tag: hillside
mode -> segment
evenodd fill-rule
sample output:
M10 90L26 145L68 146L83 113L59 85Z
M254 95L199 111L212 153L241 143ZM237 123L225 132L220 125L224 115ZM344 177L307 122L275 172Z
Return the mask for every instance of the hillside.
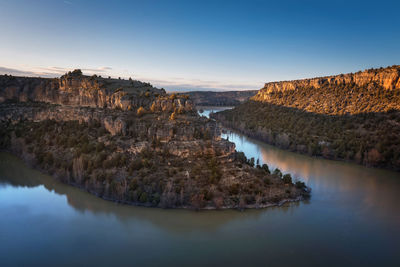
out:
M59 78L49 79L7 76L0 76L0 148L18 155L31 165L66 183L79 187L102 198L129 204L155 207L204 209L223 208L251 208L264 207L302 199L309 191L302 182L294 183L289 175L283 176L279 171L271 174L267 166L257 167L242 154L236 152L234 144L220 138L220 129L215 121L199 116L187 96L169 95L147 83L82 75L78 69Z
M283 148L315 156L320 156L331 159L354 161L362 165L400 170L400 66L393 66L388 68L372 69L356 73L293 81L268 83L249 101L231 110L226 110L213 116L226 125L259 139Z
M190 96L190 98L196 106L236 106L254 96L257 92L257 90L246 90L242 91L223 91L219 92L209 91L193 91L185 93L185 94Z

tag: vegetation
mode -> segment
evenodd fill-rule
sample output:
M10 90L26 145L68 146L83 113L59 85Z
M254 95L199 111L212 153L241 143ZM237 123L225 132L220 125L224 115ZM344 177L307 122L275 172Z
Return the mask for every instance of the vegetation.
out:
M243 153L227 153L222 142L216 143L215 138L203 123L216 123L203 118L191 117L187 114L178 116L171 122L167 113L160 114L150 113L143 117L121 111L106 112L106 117L127 115L126 126L126 135L118 134L112 135L99 121L93 120L89 122L44 120L35 122L31 121L22 121L15 123L4 121L0 123L0 148L16 151L33 160L33 164L64 182L81 187L103 198L140 205L162 207L190 207L196 209L207 207L221 208L226 207L260 207L288 199L293 199L301 195L307 196L308 187L297 187L291 183L284 187L284 180L279 176L271 175L267 165L255 167L254 159L247 159ZM52 107L33 104L11 104L18 109L26 108L30 105L53 113ZM155 131L164 132L158 137L154 137ZM191 142L180 143L180 137ZM134 152L126 148L135 148ZM171 126L175 129L170 132Z
M231 110L227 110L212 115L227 126L238 130L246 134L282 148L307 154L332 159L354 161L362 165L400 170L400 89L386 90L376 85L361 87L351 84L334 86L327 84L319 89L311 88L300 88L290 91L271 93L265 101L249 101ZM256 100L261 97L255 97Z
M300 196L306 195L308 187L298 188L292 183L285 185L281 177L270 174L268 166L261 167L254 159L248 159L241 154L236 154L231 143L220 139L216 121L199 116L186 95L173 94L169 95L163 90L159 90L146 83L81 75L69 73L59 78L48 79L0 76L0 97L5 101L0 104L0 148L16 153L36 167L64 182L81 188L106 199L138 205L162 207L205 208L231 208L262 207L290 200L298 200ZM69 93L65 94L59 90L60 86L67 86ZM85 89L74 90L81 83L85 83Z

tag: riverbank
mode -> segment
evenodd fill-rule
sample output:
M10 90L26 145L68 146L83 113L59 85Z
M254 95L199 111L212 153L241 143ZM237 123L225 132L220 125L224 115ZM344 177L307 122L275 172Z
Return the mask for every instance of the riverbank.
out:
M294 183L288 174L285 181L282 173L270 173L268 168L257 167L244 156L235 152L234 144L220 137L215 121L193 115L177 115L174 120L170 120L168 114L150 114L138 115L124 111L89 108L73 108L31 103L3 103L1 117L1 148L10 151L61 181L80 188L101 198L127 204L150 207L196 209L241 209L274 206L290 200L298 200L309 195L309 189L302 182ZM124 127L110 127L106 120L110 115L117 118ZM85 116L88 121L78 121ZM161 137L154 138L154 132ZM106 121L103 126L99 121Z
M241 212L234 210L203 210L199 212L183 209L144 208L107 201L69 185L58 182L53 178L27 167L21 160L7 154L0 153L0 208L2 216L0 232L4 242L0 243L0 258L3 265L34 263L36 265L53 265L61 262L65 264L128 265L132 263L132 249L136 252L134 256L135 263L147 265L149 246L161 266L172 259L179 265L190 265L194 260L204 266L211 261L223 264L254 265L294 266L300 262L316 266L325 264L328 258L331 264L375 266L379 265L394 266L399 262L396 248L400 237L399 208L400 173L385 170L368 168L358 165L309 157L279 149L235 133L226 133L248 157L260 158L260 164L268 163L271 170L276 168L300 178L312 189L312 199L263 209L251 209ZM120 255L109 261L109 254ZM182 246L187 248L182 254ZM332 250L337 254L332 257ZM366 243L366 239L374 241Z
M65 178L60 176L58 172L55 176L53 171L45 168L37 163L33 156L26 153L19 153L15 150L8 150L0 149L0 153L8 154L12 155L16 157L20 160L24 162L28 167L39 171L45 175L48 175L59 182L69 185L91 194L99 198L121 204L143 207L162 208L159 206L155 206L154 203L145 203L136 201L132 201L117 199L112 197L103 195L98 192L86 187L81 184L76 183L69 180L65 180ZM287 203L296 202L304 200L309 199L311 195L311 188L303 187L300 195L294 198L275 198L274 202L268 203L263 203L245 204L242 202L238 203L238 205L226 206L223 205L219 206L200 206L196 207L192 205L186 205L167 207L161 207L164 208L183 209L196 210L224 210L235 209L239 210L252 209L263 209L271 207L281 206ZM289 185L285 185L289 187L290 189Z
M211 118L215 119L225 127L236 131L242 134L282 149L310 156L339 161L354 163L370 167L400 171L400 155L393 146L399 145L395 141L398 137L397 133L398 129L393 127L394 122L389 119L390 115L395 119L398 113L378 114L369 114L353 116L331 116L301 112L290 108L274 106L267 104L250 101L232 109L211 114ZM392 130L379 139L379 132L372 131L370 135L368 130L363 129L363 125L374 120L375 125L383 124L379 131L388 127ZM395 136L389 141L387 135ZM342 127L348 130L341 131ZM376 146L372 145L378 142Z

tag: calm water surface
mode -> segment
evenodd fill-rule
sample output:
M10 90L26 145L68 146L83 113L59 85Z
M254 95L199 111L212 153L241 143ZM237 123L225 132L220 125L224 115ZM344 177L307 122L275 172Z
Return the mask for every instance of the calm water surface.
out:
M29 265L49 265L53 266L72 265L174 265L252 265L285 266L289 264L309 266L336 266L340 265L363 266L400 266L400 173L366 168L357 165L307 157L275 148L228 131L223 137L235 142L238 150L245 152L248 157L254 157L272 168L278 167L284 172L290 172L313 188L312 198L308 201L263 210L233 211L208 211L200 212L132 207L113 203L95 197L76 188L56 182L50 177L32 169L10 154L0 152L0 266Z

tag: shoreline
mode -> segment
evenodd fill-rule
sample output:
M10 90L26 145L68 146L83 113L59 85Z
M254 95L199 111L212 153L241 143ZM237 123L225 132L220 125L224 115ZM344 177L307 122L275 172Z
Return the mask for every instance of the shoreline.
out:
M218 119L214 117L211 118L215 120L215 121L221 124L225 130L227 130L232 131L245 136L247 137L274 147L282 150L295 153L301 155L307 156L313 158L328 160L347 163L353 164L364 167L372 169L387 170L387 171L400 172L400 170L395 169L391 168L375 167L358 163L357 162L353 160L349 160L341 158L329 158L321 156L316 156L310 155L307 153L302 153L301 151L289 149L279 146L270 142L267 142L264 138L260 137L260 133L258 132L253 133L253 134L245 130L234 127L230 125L230 126L223 121Z
M242 207L236 206L223 206L218 208L213 206L207 206L199 208L195 208L190 206L177 206L164 208L150 205L151 204L144 203L127 201L117 200L112 198L100 196L99 194L75 183L68 183L64 182L56 176L51 173L45 169L39 167L35 163L31 162L24 157L20 154L14 151L2 149L0 149L0 153L8 154L14 156L29 168L36 170L40 172L45 175L47 175L58 182L64 184L64 185L73 187L90 194L96 196L97 198L123 205L140 207L164 209L176 209L197 211L218 210L234 210L243 211L247 209L266 209L270 207L279 207L285 204L295 202L299 202L308 199L308 197L300 196L294 199L288 198L283 199L276 203L255 204L247 205ZM307 193L311 194L311 188L308 188Z

